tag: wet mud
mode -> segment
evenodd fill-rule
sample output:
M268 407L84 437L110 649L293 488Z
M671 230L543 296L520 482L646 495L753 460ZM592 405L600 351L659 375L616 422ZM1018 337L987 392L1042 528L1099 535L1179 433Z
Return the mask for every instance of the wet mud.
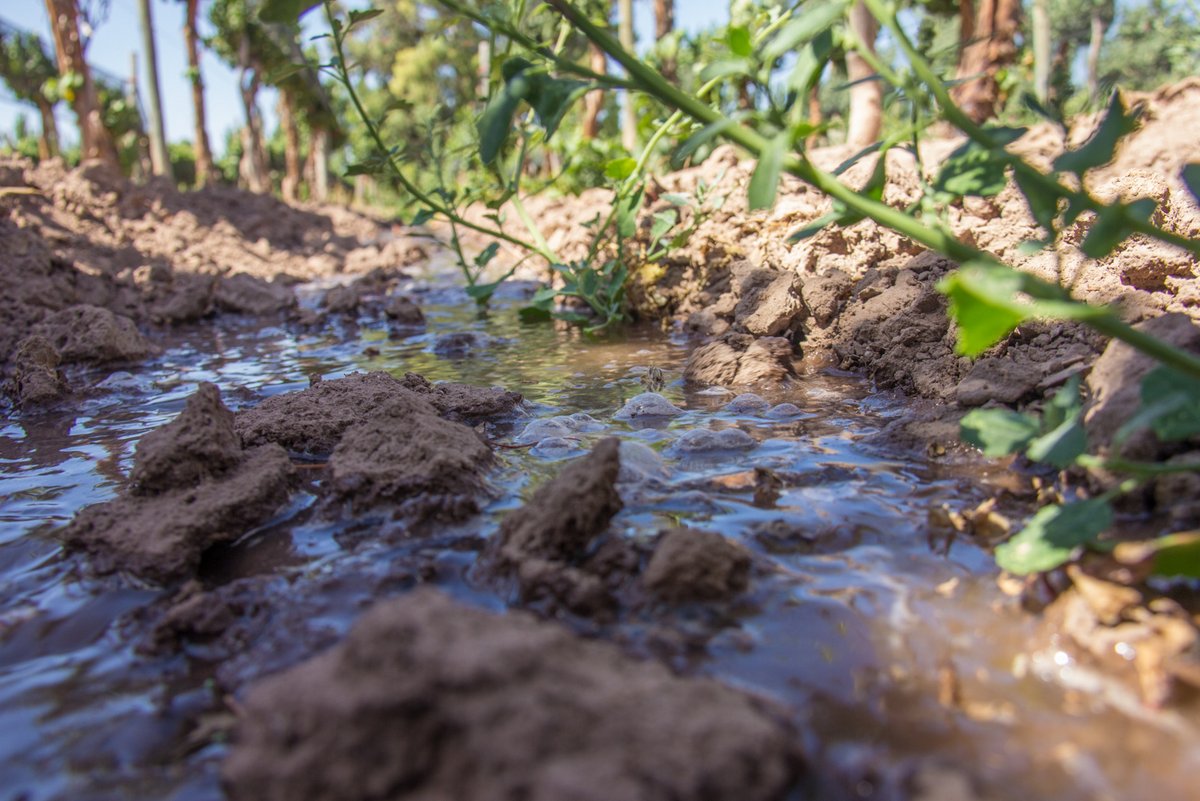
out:
M1033 323L974 362L958 358L938 283L955 265L867 222L791 244L786 235L828 211L828 201L798 182L787 182L774 212L747 214L743 197L752 166L723 148L703 164L660 179L661 192L692 191L701 180L730 197L684 248L636 271L636 310L654 324L587 339L568 327L524 325L515 310L531 289L515 281L480 315L422 239L351 211L289 205L223 188L184 195L157 183L137 188L97 167L0 163L0 184L33 191L0 195L0 358L4 398L0 461L0 784L21 798L292 798L971 799L1188 797L1200 759L1200 655L1194 586L1138 582L1125 565L1101 556L1029 583L997 575L989 550L1018 528L1055 481L1102 490L1111 476L1043 474L1020 462L989 463L957 442L957 419L979 405L1035 409L1074 375L1085 379L1088 436L1128 458L1198 459L1200 441L1165 448L1144 436L1113 443L1149 363L1077 325ZM1071 249L1029 257L1019 245L1039 232L1013 188L950 211L954 230L1027 270L1068 281L1081 298L1115 304L1130 323L1196 350L1200 307L1194 260L1136 237L1098 263ZM1179 234L1200 235L1200 210L1174 174L1199 156L1200 82L1189 81L1147 97L1144 125L1113 163L1089 176L1098 195L1155 198L1157 221ZM1200 523L1195 477L1161 478L1119 511L1130 535ZM602 192L530 203L556 249L569 258ZM911 203L919 188L912 161L891 153L886 201ZM1037 161L1062 150L1063 135L1038 127L1016 145ZM850 155L835 147L813 156L828 167ZM865 181L867 162L846 173Z

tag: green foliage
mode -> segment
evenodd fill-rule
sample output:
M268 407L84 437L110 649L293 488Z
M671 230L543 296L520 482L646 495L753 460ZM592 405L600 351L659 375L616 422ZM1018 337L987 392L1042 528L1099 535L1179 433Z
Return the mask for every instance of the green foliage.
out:
M1165 83L1200 74L1200 49L1195 45L1200 39L1200 11L1194 3L1182 3L1169 0L1146 0L1138 3L1123 4L1115 35L1107 41L1100 60L1101 81L1108 85L1117 85L1134 90L1152 90Z
M770 209L786 172L832 196L832 212L792 235L800 239L826 227L871 219L963 265L940 284L957 327L959 352L973 357L1000 343L1018 326L1032 320L1075 320L1128 343L1164 363L1143 385L1146 401L1123 435L1147 428L1163 439L1200 431L1200 359L1124 325L1115 311L1078 302L1065 287L1014 270L950 233L950 209L965 197L994 197L1012 180L1024 195L1044 235L1029 248L1059 247L1067 229L1084 228L1080 249L1089 258L1105 257L1136 233L1200 253L1200 244L1154 226L1152 201L1102 202L1086 190L1089 171L1111 162L1122 139L1136 129L1137 117L1115 92L1092 136L1043 171L1009 150L1024 129L999 125L980 127L954 105L946 82L926 53L944 67L951 64L953 2L921 2L921 40L940 47L917 48L887 0L861 0L887 31L896 53L876 55L847 33L848 0L815 0L798 4L736 2L727 28L699 37L678 36L670 45L678 83L670 83L652 68L655 60L624 51L611 33L604 3L585 8L568 0L490 2L394 0L386 9L362 9L339 17L332 2L324 3L334 54L320 67L340 84L366 130L357 143L367 145L348 172L389 176L417 214L413 223L440 221L473 297L484 304L499 282L488 271L503 241L545 261L553 277L522 313L529 319L563 318L599 329L626 317L627 280L680 246L721 198L675 196L646 215L646 173L655 160L672 153L675 166L700 157L719 140L729 140L759 158L747 190L750 209ZM1192 468L1134 462L1089 453L1077 380L1046 402L1039 414L994 409L974 411L964 419L963 436L992 456L1015 454L1058 470L1101 468L1126 478L1107 494L1044 507L996 555L1002 566L1019 573L1053 569L1099 539L1113 524L1112 500L1157 475ZM808 120L807 98L823 74L836 73L852 48L876 68L895 130L830 173L808 160L807 140L824 129ZM570 169L568 147L585 154L576 174L613 193L609 213L587 222L593 238L586 257L569 263L554 252L524 208L523 199L550 186ZM922 136L939 117L967 135L910 207L898 210L883 203L888 151L898 147L920 158ZM610 145L580 144L574 102L592 89L634 89L646 148L637 154ZM582 62L589 46L598 47L623 68L624 78L593 74ZM876 161L865 186L851 186L841 177L856 161L870 157ZM470 229L494 240L477 254L466 254L459 232ZM486 43L493 65L477 84L475 50ZM1200 182L1200 167L1189 165L1182 176L1194 193ZM294 14L309 5L301 0L278 0ZM353 59L371 80L354 78L348 65ZM1030 102L1027 109L1053 117L1055 111ZM483 222L467 210L488 208ZM1162 546L1183 559L1191 551ZM1020 83L1016 68L1003 80Z
M43 103L53 104L58 100L47 93L47 83L58 78L58 71L53 59L37 35L23 32L0 33L0 76L18 99L36 106Z
M1039 509L1023 530L1006 542L997 547L995 553L998 564L1013 573L1024 574L1051 570L1069 561L1078 549L1096 541L1099 536L1112 526L1113 516L1111 506L1106 500L1090 499L1063 505L1051 504Z

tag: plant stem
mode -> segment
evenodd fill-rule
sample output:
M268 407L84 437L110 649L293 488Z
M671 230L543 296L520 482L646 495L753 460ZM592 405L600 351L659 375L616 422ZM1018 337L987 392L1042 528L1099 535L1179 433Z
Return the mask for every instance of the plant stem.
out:
M547 253L537 246L500 230L480 225L461 217L452 209L437 201L410 181L395 161L395 157L383 141L380 132L363 105L347 71L341 34L332 35L337 59L336 65L339 81L346 90L353 106L366 127L379 153L385 156L393 175L405 190L425 206L464 227L499 239L536 253L549 261L553 261L553 254ZM326 17L332 31L337 31L332 3L327 0L324 4Z

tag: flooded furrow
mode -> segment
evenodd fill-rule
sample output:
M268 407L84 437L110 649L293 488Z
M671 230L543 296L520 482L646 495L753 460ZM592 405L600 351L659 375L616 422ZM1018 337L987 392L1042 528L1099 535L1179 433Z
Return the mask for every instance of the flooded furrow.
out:
M161 355L130 372L73 374L71 384L95 387L73 409L9 417L0 432L0 784L12 798L209 798L221 794L218 775L232 721L230 690L299 662L338 642L371 603L432 584L471 606L502 611L518 599L480 576L476 562L504 519L546 481L607 436L622 439L622 502L612 528L635 545L680 526L717 532L745 548L751 561L749 588L724 604L647 602L614 617L555 611L564 625L690 675L707 675L780 706L800 733L810 770L794 797L1062 799L1188 796L1198 762L1194 716L1146 711L1128 690L1055 650L1029 650L1038 624L997 589L991 556L970 542L941 540L929 523L930 509L977 505L1004 478L973 458L927 456L891 445L883 430L909 412L904 399L876 393L857 377L818 369L754 398L685 386L680 375L691 341L639 327L595 338L567 326L522 324L513 293L482 314L460 293L441 289L423 297L427 329L398 338L377 322L312 333L281 327L254 329L228 324L178 331ZM82 557L62 552L56 533L83 507L113 498L130 477L135 443L180 412L199 382L213 382L234 411L358 370L511 389L527 399L520 416L477 429L498 446L482 514L415 533L386 511L332 516L317 503L317 485L329 479L323 462L296 463L301 488L270 520L202 555L196 591L217 594L227 615L221 637L208 642L161 613L179 598L127 576L95 577ZM622 419L618 411L651 387L679 411L668 417Z

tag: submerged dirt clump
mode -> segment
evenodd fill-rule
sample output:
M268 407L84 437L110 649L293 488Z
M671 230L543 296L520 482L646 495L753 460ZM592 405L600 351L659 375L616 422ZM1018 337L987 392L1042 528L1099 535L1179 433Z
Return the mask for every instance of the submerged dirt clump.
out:
M179 487L194 485L208 478L218 477L238 464L244 456L241 443L234 429L234 415L222 404L218 388L210 383L201 383L181 414L170 422L148 433L139 441L135 451L135 462L130 477L135 493L150 495Z
M128 362L141 360L157 350L138 330L132 320L103 308L87 305L76 305L50 315L34 328L34 333L47 339L59 353L64 362L87 363Z
M354 373L343 378L320 381L307 389L270 398L253 408L239 411L234 426L246 445L274 442L295 453L325 456L332 452L348 428L373 416L396 402L426 414L472 424L510 414L524 401L521 395L498 388L483 388L460 384L432 384L419 375L408 373L402 381L385 372Z
M248 692L233 749L222 771L232 799L261 801L374 800L424 797L508 801L520 799L664 801L683 798L748 801L780 799L799 773L799 759L792 733L756 701L709 680L678 678L658 664L632 661L610 645L581 640L560 627L516 613L500 617L458 605L439 593L424 590L375 606L356 625L343 644L291 670L261 682Z
M166 583L183 578L194 572L204 551L216 543L230 541L268 519L287 499L295 471L282 448L271 445L242 450L232 435L231 413L221 404L214 385L203 384L177 419L146 436L136 451L133 472L136 489L108 502L86 508L68 525L63 535L68 545L87 552L99 573L126 572L153 582Z
M592 568L585 557L623 505L616 485L620 471L619 440L610 437L600 441L587 456L572 461L553 479L543 484L523 507L509 514L502 523L494 546L486 557L490 570L500 576L515 578L525 602L529 603L545 600L561 603L578 613L591 614L611 610L615 603L601 570Z
M438 413L446 419L473 425L513 414L523 403L523 395L497 387L481 387L453 382L433 384L422 376L407 372L402 382L405 387L421 395L436 408Z
M645 587L656 598L672 603L695 601L726 601L748 587L751 561L749 552L742 546L728 540L717 533L681 527L668 530L662 534L642 578Z
M399 503L409 517L459 519L479 511L475 499L485 491L483 474L493 463L491 450L468 426L439 418L421 399L397 397L368 419L347 428L329 461L332 491L338 497L348 501L355 510L381 503Z
M4 391L23 409L44 405L60 399L70 393L70 387L58 367L61 362L60 354L45 337L34 335L21 341L12 360L11 377L4 387Z
M347 429L399 399L421 407L430 414L436 413L433 407L417 396L400 381L386 372L354 373L343 378L318 382L308 389L269 398L257 406L239 412L234 425L245 446L274 442L293 452L324 456L331 453Z

